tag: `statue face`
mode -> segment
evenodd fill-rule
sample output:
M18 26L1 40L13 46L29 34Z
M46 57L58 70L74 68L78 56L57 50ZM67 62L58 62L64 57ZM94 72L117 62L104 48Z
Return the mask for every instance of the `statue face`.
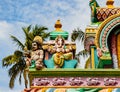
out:
M33 51L38 49L38 44L35 42L33 42L32 45L32 49Z
M58 47L62 47L63 43L63 39L61 38L59 38L57 42Z

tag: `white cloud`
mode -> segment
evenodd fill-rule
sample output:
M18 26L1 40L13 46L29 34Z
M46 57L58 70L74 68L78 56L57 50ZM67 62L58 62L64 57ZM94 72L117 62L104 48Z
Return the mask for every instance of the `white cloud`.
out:
M2 38L3 41L7 41L10 37L10 35L18 35L22 34L23 35L21 30L23 29L21 28L27 24L20 22L12 22L12 23L5 21L0 21L0 41Z
M23 24L25 27L26 24L25 23L17 22L10 22L12 23L5 21L0 21L0 51L1 49L0 53L0 57L1 55L0 60L4 57L10 54L14 54L12 53L17 49L19 48L15 45L17 44L13 44L15 43L11 40L10 35L14 35L15 36L23 42L24 40L24 36L22 30Z
M15 89L12 89L0 88L0 92L22 92L24 90L19 88Z
M13 29L13 25L9 24L5 21L0 21L0 39L6 40L8 39L8 35L10 33L12 33L14 28ZM7 38L7 39L6 39L6 38Z

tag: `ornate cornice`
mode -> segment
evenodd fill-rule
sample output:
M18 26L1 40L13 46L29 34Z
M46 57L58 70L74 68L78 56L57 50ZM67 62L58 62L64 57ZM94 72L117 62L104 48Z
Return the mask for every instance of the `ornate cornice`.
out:
M120 69L49 69L37 70L37 71L34 69L30 69L29 74L29 76L36 77L99 77L97 76L102 77L108 77L106 76L113 77L120 77Z
M120 14L117 14L113 15L108 18L103 22L101 23L98 29L98 31L96 35L95 42L95 43L98 48L102 47L101 48L105 46L106 48L106 41L105 43L107 36L107 34L110 33L110 32L113 28L114 27L118 24L120 23Z

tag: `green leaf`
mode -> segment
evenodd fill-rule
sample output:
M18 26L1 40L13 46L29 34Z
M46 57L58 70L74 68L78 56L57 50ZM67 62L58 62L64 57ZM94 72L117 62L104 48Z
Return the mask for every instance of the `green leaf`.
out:
M11 35L11 39L19 46L17 47L21 47L19 48L23 50L24 48L24 44L23 46L22 42L19 41L17 37L16 39L16 37Z
M11 65L12 64L14 63L10 60L13 58L13 55L10 55L2 59L2 67L7 67Z
M74 29L71 35L71 40L73 41L78 40L82 42L84 42L84 36L85 34L81 29L77 28L78 29Z
M83 56L84 58L89 56L89 52L86 50L82 50L77 54L75 55L78 56Z

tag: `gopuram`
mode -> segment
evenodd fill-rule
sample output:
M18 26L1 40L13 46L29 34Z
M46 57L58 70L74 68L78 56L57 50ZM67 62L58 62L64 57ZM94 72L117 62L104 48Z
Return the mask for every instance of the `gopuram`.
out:
M90 25L86 27L85 33L84 46L85 50L89 52L91 54L86 62L85 69L76 68L78 62L75 58L76 47L76 43L75 42L71 42L67 39L69 35L67 31L62 30L62 25L60 21L61 20L57 20L55 24L55 30L50 32L50 38L48 42L43 41L41 37L40 36L36 36L33 41L32 44L32 49L30 53L30 57L26 57L26 65L28 66L29 70L29 78L30 88L28 89L24 89L24 91L22 92L112 92L112 90L116 88L120 88L120 69L119 71L120 65L120 7L115 7L114 4L114 0L107 0L106 2L106 6L104 7L100 7L96 0L90 0L89 5L91 9L91 23Z

